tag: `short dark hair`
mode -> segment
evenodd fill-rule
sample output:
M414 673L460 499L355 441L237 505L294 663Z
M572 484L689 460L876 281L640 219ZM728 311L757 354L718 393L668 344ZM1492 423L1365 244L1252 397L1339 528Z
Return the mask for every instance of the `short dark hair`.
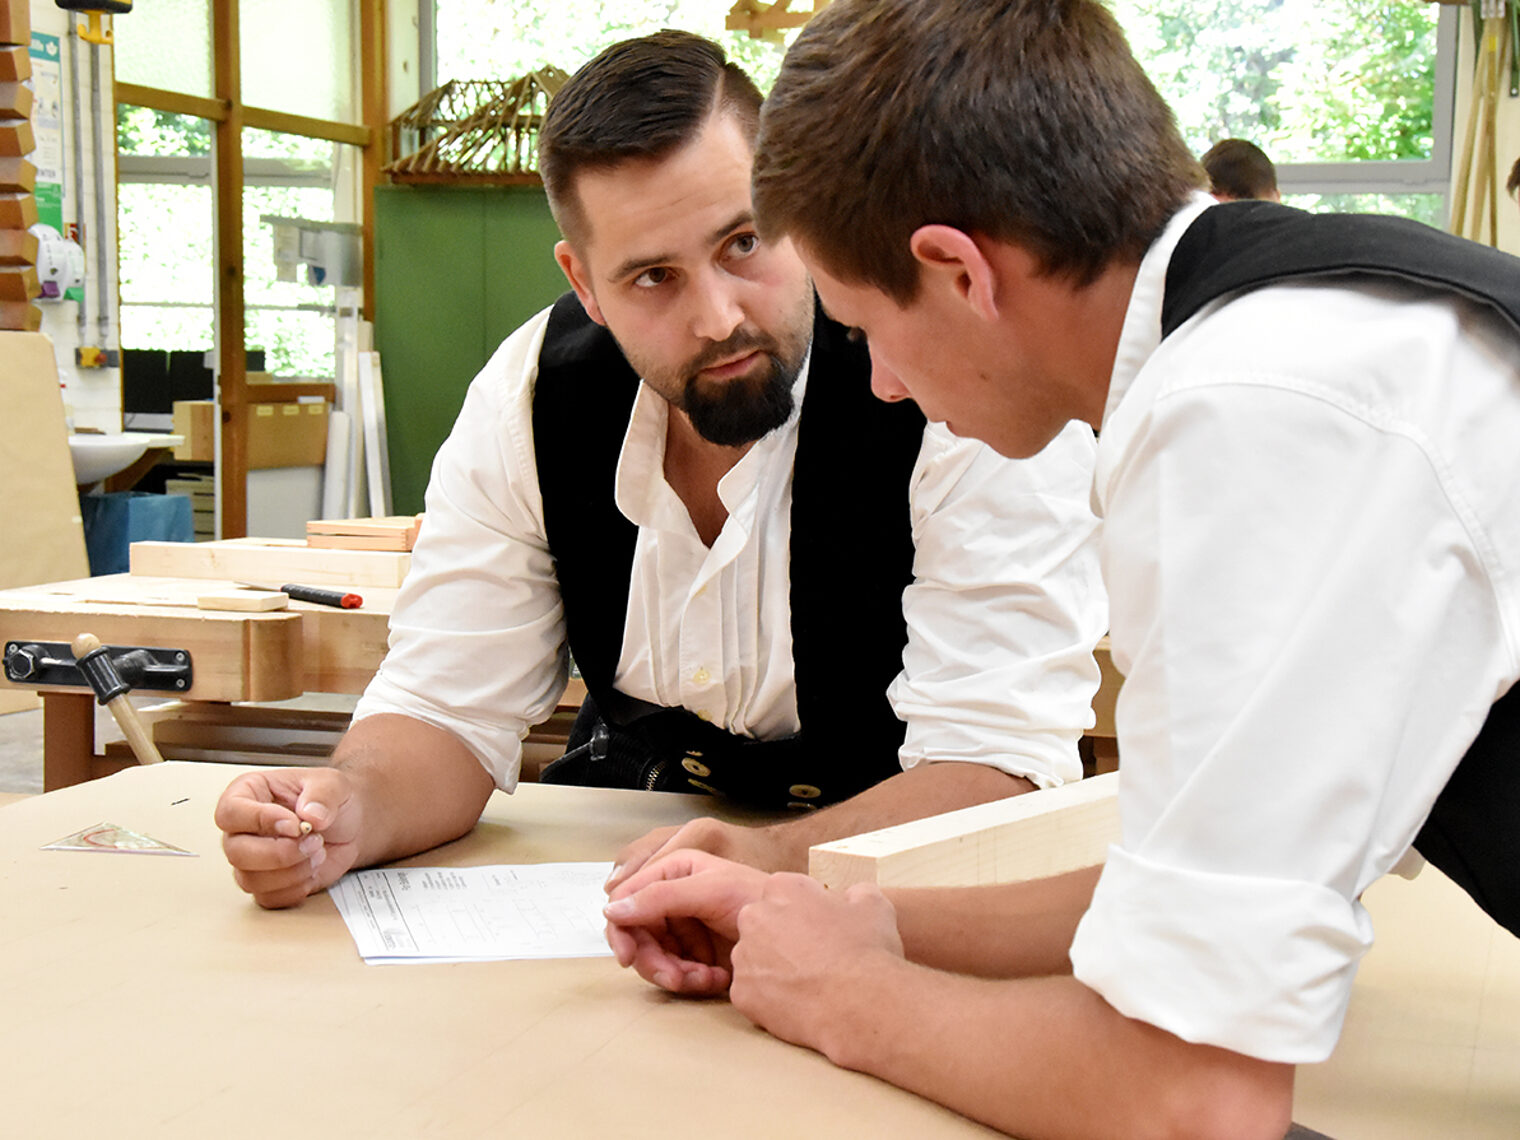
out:
M554 217L567 241L585 237L585 221L574 187L579 172L589 169L606 169L631 159L659 160L692 140L717 109L733 114L753 142L762 97L747 73L727 60L722 47L700 36L678 30L665 30L610 46L577 71L551 100L539 138L539 167Z
M1247 140L1228 137L1217 142L1202 156L1201 163L1210 179L1210 190L1217 195L1239 200L1268 198L1278 192L1275 166L1262 150Z
M1511 170L1506 183L1506 191L1514 196L1520 188L1520 158L1517 159Z
M807 26L789 51L762 115L754 179L756 211L763 231L796 238L841 280L872 285L904 305L916 296L920 275L908 244L915 229L935 222L1025 247L1045 269L1089 284L1116 258L1138 259L1203 178L1167 107L1134 58L1112 14L1096 0L836 0Z

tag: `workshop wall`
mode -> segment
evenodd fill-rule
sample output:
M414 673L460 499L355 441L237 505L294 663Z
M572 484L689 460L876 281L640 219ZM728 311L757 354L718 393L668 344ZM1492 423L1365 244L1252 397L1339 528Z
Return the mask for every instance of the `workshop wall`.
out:
M420 512L433 456L450 431L471 380L506 336L569 288L551 253L559 235L540 187L387 187L376 188L376 289L375 344L381 356L388 424L393 504L396 514Z
M53 343L66 408L76 426L121 431L121 383L119 367L78 367L77 348L119 349L113 78L113 50L77 41L70 31L72 15L48 0L31 0L35 151L29 158L38 168L39 219L77 237L81 217L87 277L83 287L87 321L80 327L80 301L71 299L38 302L43 315L41 330ZM99 114L91 113L91 53L97 54ZM104 153L101 208L97 225L95 155ZM74 126L77 89L82 162L76 179ZM74 80L75 59L79 67L79 83ZM106 268L103 278L98 267L103 259Z

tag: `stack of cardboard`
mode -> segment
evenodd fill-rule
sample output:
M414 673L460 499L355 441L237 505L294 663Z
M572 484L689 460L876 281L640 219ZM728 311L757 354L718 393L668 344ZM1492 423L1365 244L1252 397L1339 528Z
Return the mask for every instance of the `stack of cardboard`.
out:
M38 219L34 190L37 169L25 158L35 147L31 122L32 90L22 82L30 78L30 0L0 0L0 330L34 331L41 327L41 310L31 301L41 292L36 269L39 242L28 230Z

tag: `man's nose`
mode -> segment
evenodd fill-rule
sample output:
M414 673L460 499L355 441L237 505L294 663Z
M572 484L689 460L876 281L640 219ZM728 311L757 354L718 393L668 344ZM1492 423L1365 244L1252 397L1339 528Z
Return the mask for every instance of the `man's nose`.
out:
M895 372L889 368L874 349L870 352L871 366L871 387L874 395L886 402L897 402L911 398L909 392Z
M692 331L697 337L714 342L721 342L730 336L744 321L744 312L738 293L739 283L721 272L710 271L700 276L693 294Z

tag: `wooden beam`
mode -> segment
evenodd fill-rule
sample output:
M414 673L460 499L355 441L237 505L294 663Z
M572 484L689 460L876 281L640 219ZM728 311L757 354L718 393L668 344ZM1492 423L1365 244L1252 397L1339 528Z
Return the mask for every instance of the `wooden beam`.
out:
M369 147L374 133L369 127L321 119L268 109L247 106L243 108L244 125L253 128L320 139L362 147Z
M384 0L359 0L359 35L361 71L362 117L370 136L362 157L361 179L362 271L362 309L364 318L373 322L375 298L374 258L374 210L375 188L383 179L382 169L386 160L385 141L388 137L387 76L386 12Z
M114 85L115 102L145 107L160 111L202 118L215 122L225 121L229 113L229 106L226 100L202 97L118 81Z
M861 881L883 887L970 886L1038 879L1103 863L1108 847L1119 839L1118 772L1069 784L943 814L812 847L809 856L809 875L830 887L844 887Z
M246 535L248 450L242 203L244 186L242 139L244 120L240 89L239 0L214 0L212 11L215 92L218 100L225 103L228 111L215 127L215 203L217 272L218 388L221 422L220 474L221 488L221 538Z

